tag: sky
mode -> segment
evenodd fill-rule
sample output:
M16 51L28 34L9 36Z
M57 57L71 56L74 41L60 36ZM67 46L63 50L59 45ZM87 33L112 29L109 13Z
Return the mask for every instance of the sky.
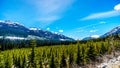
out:
M67 36L76 39L82 39L82 38L91 36L93 37L97 37L104 34L114 28L120 25L120 0L0 0L0 20L10 20L14 22L18 22L30 28L32 28L36 27L40 29L47 30L52 32L56 32Z

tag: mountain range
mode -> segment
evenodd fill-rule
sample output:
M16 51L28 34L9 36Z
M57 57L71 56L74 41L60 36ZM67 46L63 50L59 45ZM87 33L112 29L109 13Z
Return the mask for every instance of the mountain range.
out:
M0 38L11 39L15 40L16 39L22 40L25 39L23 40L27 39L31 39L46 40L52 40L67 41L73 41L74 39L68 37L61 34L47 31L36 28L28 28L23 25L20 24L16 22L12 22L8 20L4 20L6 21L0 21Z
M118 26L114 28L110 31L99 37L101 38L108 37L106 36L113 35L120 34L120 26Z
M89 37L86 37L81 40L88 40L100 38L104 38L108 36L113 35L120 34L120 26L118 26L114 28L108 32L103 35L102 35L98 37L91 37L93 36Z
M25 27L25 26L20 24L16 22L12 22L8 20L4 20L6 21L0 21L0 40L2 38L16 40L14 39L21 40L28 40L32 39L43 40L52 40L67 41L73 41L74 39L68 37L61 34L55 32L51 32L49 31L43 30L36 28L31 28ZM83 39L81 40L87 40L100 38L104 38L110 35L119 34L120 34L120 26L118 26L114 28L110 31L106 33L105 34L98 37L90 36L92 37L86 37Z

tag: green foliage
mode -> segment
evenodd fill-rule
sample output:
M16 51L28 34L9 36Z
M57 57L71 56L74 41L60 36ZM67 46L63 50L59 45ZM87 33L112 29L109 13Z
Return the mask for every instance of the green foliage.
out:
M95 52L94 46L92 45L90 45L88 51L88 53L87 54L89 59L91 60L95 60L95 58L97 55Z
M76 62L78 65L82 64L82 59L83 61L80 49L80 45L78 45L77 49L78 47L77 52L77 57Z
M67 66L66 62L66 58L64 52L64 50L61 57L61 59L60 68L65 67Z
M98 56L106 54L106 53L109 54L112 52L113 47L111 47L110 42L107 42L110 40L98 41L87 41L83 43L78 42L77 44L62 45L50 46L36 47L36 45L37 45L35 40L32 40L30 43L31 48L27 48L15 49L10 50L0 51L0 68L13 68L11 67L18 68L42 68L46 67L51 68L71 68L69 67L73 65L72 64L82 65L87 64L91 61L94 61L96 58ZM120 51L120 44L119 40L114 40L113 42L114 48L115 50Z
M69 57L69 64L71 65L74 61L74 56L73 52L70 52Z
M52 55L50 64L50 68L57 68L55 67L55 63L54 58L55 60L53 53Z
M12 68L12 59L9 54L4 56L5 58L4 67L7 68Z
M35 55L35 51L36 41L35 40L31 40L31 48L32 48L29 60L29 66L34 67L32 68L36 68Z

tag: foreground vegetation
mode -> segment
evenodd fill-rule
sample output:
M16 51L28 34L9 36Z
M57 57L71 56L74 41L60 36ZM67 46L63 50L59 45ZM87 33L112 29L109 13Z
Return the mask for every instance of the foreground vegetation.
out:
M119 39L114 39L110 38L112 39L107 39L103 41L95 41L91 40L84 43L77 42L79 43L75 44L63 45L45 46L41 47L36 47L36 41L34 40L32 40L30 44L31 48L27 48L15 49L10 50L0 51L0 68L31 68L75 68L76 65L76 68L77 68L81 66L85 66L87 64L94 64L96 62L100 62L103 60L98 58L99 57L105 54L109 54L113 53L113 56L115 51L120 51L120 43Z

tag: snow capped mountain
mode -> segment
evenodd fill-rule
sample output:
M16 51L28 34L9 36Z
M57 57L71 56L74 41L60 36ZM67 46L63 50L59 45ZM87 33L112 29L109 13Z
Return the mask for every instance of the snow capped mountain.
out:
M94 35L90 37L86 37L81 40L88 40L100 38L104 38L108 36L113 35L120 34L120 25L114 28L110 31L101 36Z
M118 34L120 34L120 26L113 28L112 30L108 32L101 36L101 38L111 35Z
M28 28L18 23L9 21L10 20L2 21L0 19L0 34L1 38L2 36L6 36L4 37L8 39L14 38L12 39L32 39L47 40L62 40L60 39L70 41L74 40L74 39L67 37L61 34L49 32L50 31L41 30L37 28Z
M90 37L95 38L99 38L99 35L93 35Z
M99 35L91 35L93 36L83 38L82 40L90 40L99 38Z

